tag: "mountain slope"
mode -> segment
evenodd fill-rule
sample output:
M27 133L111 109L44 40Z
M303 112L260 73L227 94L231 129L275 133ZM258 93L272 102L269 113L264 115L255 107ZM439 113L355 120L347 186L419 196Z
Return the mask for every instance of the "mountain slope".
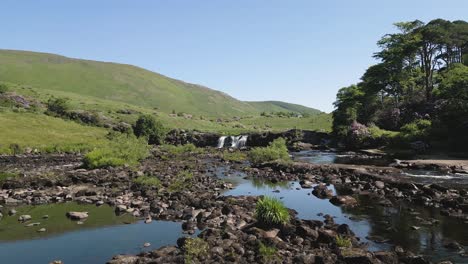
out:
M316 109L311 108L296 104L289 103L278 101L261 101L259 102L247 102L251 105L257 109L263 112L293 112L312 115L319 114L321 113L321 111Z
M288 111L317 113L318 110L296 105L280 102L242 102L224 93L201 86L177 80L137 67L129 65L69 58L58 55L24 51L0 50L0 81L15 83L25 85L30 85L36 88L66 92L126 103L148 108L156 108L164 112L176 111L199 115L218 116L229 116L255 114L265 111Z

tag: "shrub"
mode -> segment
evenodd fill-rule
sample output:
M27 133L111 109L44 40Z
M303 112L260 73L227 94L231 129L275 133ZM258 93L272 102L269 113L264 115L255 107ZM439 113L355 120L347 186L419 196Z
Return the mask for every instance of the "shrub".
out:
M430 134L430 130L432 125L432 123L430 120L420 119L408 124L407 124L402 127L401 128L401 135L402 139L408 141L423 140L427 140Z
M267 226L271 226L282 225L288 223L290 219L289 211L288 210L281 201L275 198L269 197L263 197L258 200L256 207L256 217L259 223Z
M253 163L257 164L272 161L286 161L284 162L290 161L290 158L285 139L279 138L270 143L268 147L260 148L253 148L249 153L249 158Z
M145 137L149 144L162 144L164 140L166 133L165 129L161 122L157 121L153 116L149 115L141 115L138 119L133 127L134 133L137 137Z
M187 238L183 247L185 260L185 263L192 263L199 257L208 253L209 246L207 242L200 238Z
M265 245L264 243L260 242L259 243L258 251L260 255L261 257L262 255L263 260L265 263L269 263L273 261L276 257L277 259L277 251L276 247L272 246Z
M335 241L337 246L340 247L344 247L348 248L352 246L352 243L350 239L340 235L339 235L335 237Z
M47 103L47 112L55 114L61 116L63 116L67 114L70 108L69 103L69 99L65 98L57 98L53 97L49 99Z
M9 87L5 84L4 83L0 83L0 94L1 94L5 93L9 91Z
M157 187L157 188L161 187L161 182L158 177L153 176L149 176L143 175L145 176L140 176L134 179L133 181L134 183L142 186L153 187Z
M97 168L115 166L121 166L125 164L132 165L136 165L141 160L147 157L149 153L149 148L145 140L138 139L132 136L122 135L117 135L104 147L92 151L85 155L83 162L85 167L90 169Z

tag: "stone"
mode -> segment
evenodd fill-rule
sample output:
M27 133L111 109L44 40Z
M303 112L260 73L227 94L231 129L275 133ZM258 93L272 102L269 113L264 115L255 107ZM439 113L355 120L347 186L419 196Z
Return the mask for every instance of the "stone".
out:
M346 195L342 196L335 196L331 199L330 200L331 203L335 205L353 206L355 206L358 204L357 200L353 197L351 196Z
M107 262L109 264L134 264L138 263L139 258L137 256L129 255L118 255L111 258L113 259Z
M40 223L38 222L34 222L36 223L31 223L24 226L28 227L31 227L40 225Z
M67 217L68 217L73 220L82 220L88 218L88 212L74 212L72 211L67 213Z
M268 231L265 231L263 237L266 238L273 238L277 237L278 234L280 230L278 229L272 229Z
M8 215L12 216L16 214L18 212L14 209L10 209L8 213Z
M384 189L385 185L385 183L381 181L377 181L376 180L375 185L378 189Z
M38 230L36 231L38 232L46 232L46 228L42 228Z
M312 188L313 184L311 181L305 180L301 180L300 183L301 187L305 189L309 189Z
M143 247L149 247L152 245L148 242L147 242L143 244Z
M18 219L18 221L23 222L27 221L32 219L33 218L29 215L21 215Z
M327 198L331 198L333 195L333 191L327 188L328 187L324 184L320 184L315 186L313 191L312 192L313 195L319 198L323 199Z

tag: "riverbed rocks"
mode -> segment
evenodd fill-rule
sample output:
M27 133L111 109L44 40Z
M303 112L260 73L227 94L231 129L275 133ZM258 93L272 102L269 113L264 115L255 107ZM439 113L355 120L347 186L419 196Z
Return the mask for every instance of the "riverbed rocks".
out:
M75 212L71 211L73 212L69 212L65 215L68 217L73 220L80 220L87 219L89 215L88 216L88 212Z
M20 217L19 215L18 221L23 222L24 222L28 221L32 219L31 215L21 215Z
M319 184L315 186L313 192L312 190L312 194L321 199L331 198L333 196L333 192L330 188L329 190L325 184Z
M342 196L335 196L330 199L330 201L332 204L346 206L352 207L358 205L358 201L353 197L348 195L344 195Z
M404 182L385 178L393 169L371 169L322 165L318 166L297 163L287 164L267 164L253 169L245 163L229 163L220 159L218 153L211 152L181 156L168 159L159 150L153 152L154 156L144 161L137 169L128 167L87 170L80 168L80 159L65 156L47 159L32 157L29 163L25 157L17 159L20 168L24 163L23 176L8 180L0 191L0 204L41 204L74 201L80 203L100 205L109 204L120 214L133 215L149 223L153 220L168 220L181 221L183 230L188 234L199 232L197 237L209 246L204 255L194 256L195 260L204 263L274 263L280 260L284 263L395 263L395 259L401 260L405 254L397 254L391 251L372 253L365 249L347 225L336 223L332 216L327 216L324 221L298 219L291 210L292 220L285 226L265 227L257 225L254 208L259 197L251 196L224 196L221 192L233 187L216 177L219 167L228 165L245 173L245 177L271 181L275 183L294 180L300 181L301 187L311 189L313 195L344 207L359 205L357 197L363 195L388 203L400 200L431 206L439 205L451 215L459 214L463 216L467 208L466 192L436 185L427 185ZM108 263L165 263L184 262L187 252L182 239L178 246L169 246L132 256L117 256ZM161 184L157 186L147 186L136 184L134 180L143 175L158 178ZM88 218L87 212L68 212L69 217L82 222ZM336 244L338 235L352 242L350 248L342 249ZM262 245L276 249L272 259L266 258L261 252ZM8 161L3 164L0 156L0 166L11 168ZM226 170L223 175L227 180L232 171ZM336 194L326 184L335 184Z

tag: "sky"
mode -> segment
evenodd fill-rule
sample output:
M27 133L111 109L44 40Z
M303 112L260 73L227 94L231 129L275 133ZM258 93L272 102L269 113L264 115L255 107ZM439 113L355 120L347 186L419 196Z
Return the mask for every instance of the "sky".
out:
M75 1L53 0L0 0L0 49L27 50L54 53L69 57L132 64L184 81L199 84L225 92L238 99L249 101L278 100L305 105L328 112L332 111L336 93L339 88L358 82L367 67L375 63L372 54L378 50L376 43L384 34L394 32L393 23L418 19L426 22L436 18L452 20L468 20L468 0L389 0L330 0L324 1L302 0L202 0L139 0L85 0Z

